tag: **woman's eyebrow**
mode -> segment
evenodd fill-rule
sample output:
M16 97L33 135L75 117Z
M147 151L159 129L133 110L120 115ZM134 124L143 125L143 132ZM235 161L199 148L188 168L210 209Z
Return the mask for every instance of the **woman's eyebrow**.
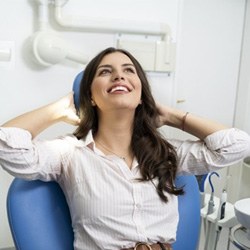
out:
M112 68L112 66L108 64L103 65L98 66L98 68L96 69L103 68Z
M96 69L103 68L111 68L113 67L109 64L106 64L98 66L98 68ZM122 64L122 67L131 66L135 68L136 67L132 64L130 63L129 63Z
M128 63L124 64L121 65L124 67L129 66L133 66L135 68L134 64Z

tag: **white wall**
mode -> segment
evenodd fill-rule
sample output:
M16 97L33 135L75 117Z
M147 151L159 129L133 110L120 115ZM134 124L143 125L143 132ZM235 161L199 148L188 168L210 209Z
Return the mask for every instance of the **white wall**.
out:
M197 0L155 0L119 1L119 7L116 0L98 0L89 1L81 0L70 0L64 7L65 14L72 13L97 17L107 17L127 19L168 23L172 30L173 38L177 43L177 56L176 73L169 76L165 74L149 74L151 80L153 92L158 101L168 104L218 120L229 125L233 125L233 115L236 96L236 91L239 65L244 13L244 0L206 0L201 2ZM36 6L32 0L10 0L0 2L0 46L2 41L8 41L15 44L15 56L13 65L8 69L0 67L0 124L17 115L59 98L70 91L74 77L84 66L69 62L47 68L32 63L27 44L27 40L37 28L36 18L37 14ZM110 34L86 33L75 31L64 30L54 23L52 14L50 12L51 28L71 43L74 47L88 53L91 57L101 50L109 46L114 46L116 35ZM7 190L12 178L0 168L0 214L1 218L0 229L0 248L12 245L12 242L6 219L5 202ZM58 125L41 134L42 138L54 137L55 135L72 131L72 127L64 125ZM177 99L184 99L187 101L179 105L176 104ZM173 132L171 135L182 137L187 136L180 133Z
M232 125L234 110L234 102L236 97L236 93L241 47L241 38L243 29L244 15L244 1L213 1L185 0L181 12L181 28L179 44L179 55L176 75L177 99L186 99L185 103L181 104L181 107L192 112L198 112L198 113L220 121L228 125ZM203 101L206 100L206 105Z
M244 35L242 42L241 61L239 73L238 89L236 106L235 113L235 118L234 120L235 126L240 128L244 130L250 134L250 73L249 69L250 61L250 1L247 1L245 15ZM231 192L235 192L239 200L240 199L250 197L250 169L243 164L240 173L239 178L234 180L234 187L240 187L235 189ZM237 175L237 168L232 168L230 172L231 176Z
M235 122L236 126L241 128L248 132L250 135L250 79L250 73L249 69L250 61L250 2L248 1L247 0L246 13L246 17L245 21L244 34L242 44L243 42L242 47L241 64L239 78L239 86L238 90L236 110L235 117Z

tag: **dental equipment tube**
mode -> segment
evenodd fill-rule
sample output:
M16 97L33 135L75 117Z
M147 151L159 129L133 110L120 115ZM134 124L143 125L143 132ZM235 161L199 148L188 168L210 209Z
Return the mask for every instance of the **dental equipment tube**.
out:
M227 199L227 194L226 190L223 190L220 202L220 206L218 212L218 216L219 220L223 219L225 216L225 210ZM218 230L221 230L221 226L220 227L219 225Z
M227 199L227 193L225 189L224 188L221 196L221 197L219 206L217 216L217 224L218 222L218 221L223 219L225 216L225 211ZM222 227L217 225L216 230L216 234L214 250L218 249L217 248L217 246L219 239L220 233L222 229Z
M216 172L212 172L209 176L209 182L211 189L211 193L210 198L208 203L207 216L213 213L214 211L214 205L215 207L214 198L214 187L212 182L211 179L212 176L215 175L218 177L220 177L218 173ZM212 236L212 232L214 228L215 227L211 225L211 221L207 220L207 227L206 231L207 233L205 242L205 246L204 250L210 250L211 248L209 249L210 237Z
M201 208L205 206L205 182L208 174L204 174L206 175L197 175L196 178L198 183L200 194L200 200L201 200L200 204L201 204L200 206Z

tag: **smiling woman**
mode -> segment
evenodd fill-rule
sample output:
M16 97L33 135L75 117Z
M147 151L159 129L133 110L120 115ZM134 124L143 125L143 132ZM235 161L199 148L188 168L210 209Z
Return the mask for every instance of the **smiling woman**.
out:
M103 58L98 67L94 78L91 86L92 100L97 106L100 113L104 112L105 108L109 110L110 108L117 111L123 109L129 108L130 110L134 110L139 105L141 97L141 82L139 78L135 67L129 57L123 53L119 52L115 52L107 55ZM126 96L122 95L126 94Z
M80 88L80 104L79 109L80 117L77 116L72 93L52 103L17 117L3 124L0 130L0 163L4 169L13 175L26 179L54 180L58 182L64 191L70 210L74 232L74 250L93 249L135 249L140 250L150 246L152 250L169 249L175 240L178 223L178 211L177 196L183 193L182 189L175 186L176 174L204 174L238 162L250 153L250 138L245 132L234 128L228 128L216 122L179 110L156 103L152 95L149 83L142 68L136 59L128 51L112 48L107 48L92 59L85 69ZM75 133L50 140L33 140L39 133L54 124L61 121L77 125ZM157 129L164 125L182 129L198 138L193 141L183 141L164 138Z

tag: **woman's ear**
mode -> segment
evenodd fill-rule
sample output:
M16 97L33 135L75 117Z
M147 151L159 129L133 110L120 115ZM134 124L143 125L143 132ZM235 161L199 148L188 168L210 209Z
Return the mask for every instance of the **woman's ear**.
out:
M92 98L91 101L92 106L96 106L96 104L94 100Z

